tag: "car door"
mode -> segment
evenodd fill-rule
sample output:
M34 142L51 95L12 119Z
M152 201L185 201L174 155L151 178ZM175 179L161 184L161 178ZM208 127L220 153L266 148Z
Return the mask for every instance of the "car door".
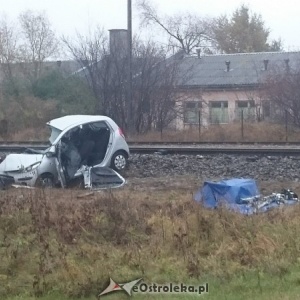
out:
M80 154L78 150L78 142L80 141L80 137L79 133L82 128L82 124L77 126L73 127L62 134L59 140L56 145L56 150L55 163L58 176L58 180L60 181L62 187L66 187L70 181L78 175L78 171L81 166L81 158Z
M62 159L61 155L62 151L62 142L61 140L57 143L56 148L56 154L54 158L56 168L58 176L58 179L62 187L63 188L65 188L67 186L67 182L65 173L63 164L62 163Z
M83 171L85 187L86 188L93 190L116 188L123 186L125 184L125 180L122 176L112 169L108 167L88 167Z

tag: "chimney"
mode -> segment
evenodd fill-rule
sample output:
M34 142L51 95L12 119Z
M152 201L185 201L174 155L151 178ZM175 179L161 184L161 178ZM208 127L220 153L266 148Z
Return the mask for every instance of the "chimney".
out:
M266 72L267 69L269 60L265 59L263 60L264 64L264 69Z
M284 62L285 60L286 67L286 71L289 72L290 68L289 63L289 59L285 59Z
M201 50L202 49L198 48L196 50L197 52L197 56L199 60L201 57Z
M230 61L226 61L225 63L227 68L226 71L229 72L230 70Z
M109 37L110 51L110 55L112 56L119 57L123 57L123 58L127 55L128 51L127 52L128 47L127 42L128 44L128 34L126 29L112 29L110 30L109 31Z

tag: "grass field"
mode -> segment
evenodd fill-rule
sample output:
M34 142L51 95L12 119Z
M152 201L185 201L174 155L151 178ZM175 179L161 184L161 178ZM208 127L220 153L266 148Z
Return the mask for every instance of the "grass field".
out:
M196 286L205 282L209 283L209 293L200 296L191 294L173 295L133 294L132 299L297 299L300 294L300 205L272 211L267 214L246 217L222 210L205 210L193 201L193 193L202 183L193 178L176 178L180 184L168 185L166 179L158 178L156 184L152 182L139 185L138 179L122 189L92 194L88 194L82 190L41 190L13 189L0 192L0 253L2 258L0 262L0 299L21 299L26 300L39 298L44 300L85 298L94 299L107 285L110 276L117 282L127 282L141 277L145 283L182 283ZM261 182L260 187L266 193L277 191L284 187L289 187L299 194L300 184L296 182L284 182L279 185L275 182ZM129 299L124 292L117 292L102 297L105 299Z

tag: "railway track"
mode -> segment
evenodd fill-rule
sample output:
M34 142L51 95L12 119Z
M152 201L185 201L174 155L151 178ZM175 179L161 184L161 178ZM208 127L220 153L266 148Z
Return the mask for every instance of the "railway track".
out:
M209 154L215 153L216 154L234 154L241 155L239 154L262 155L300 155L300 142L274 142L270 143L266 142L258 142L254 143L250 142L241 143L235 142L226 143L214 142L176 142L178 143L170 142L128 142L131 153L148 154L158 153L163 154ZM38 150L46 149L49 145L49 143L36 141L32 142L18 141L7 141L5 142L0 142L0 152L7 153L17 153L24 152L26 148L30 148Z

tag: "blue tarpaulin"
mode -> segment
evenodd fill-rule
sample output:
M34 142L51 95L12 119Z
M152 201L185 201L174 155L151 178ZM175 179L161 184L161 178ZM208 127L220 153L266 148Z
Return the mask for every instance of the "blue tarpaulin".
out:
M250 214L267 211L272 208L285 204L293 204L297 202L298 198L287 197L283 194L273 194L267 197L261 197L256 182L252 179L235 178L218 182L205 181L203 187L199 189L195 196L195 200L202 203L206 208L216 208L222 205L229 209L245 214Z

